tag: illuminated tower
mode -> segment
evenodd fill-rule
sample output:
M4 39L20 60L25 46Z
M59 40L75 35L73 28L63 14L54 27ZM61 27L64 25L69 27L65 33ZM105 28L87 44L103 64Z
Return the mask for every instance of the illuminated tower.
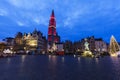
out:
M54 12L54 10L52 10L52 13L49 21L48 34L48 43L51 47L54 43L59 43L60 42L60 38L57 33L56 30L56 22Z

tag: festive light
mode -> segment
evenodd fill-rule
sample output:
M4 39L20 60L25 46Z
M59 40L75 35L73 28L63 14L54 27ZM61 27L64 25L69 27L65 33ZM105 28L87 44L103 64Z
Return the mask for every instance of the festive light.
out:
M115 56L119 55L116 53L120 51L120 48L116 40L112 34L110 41L110 48L109 46L110 50L110 55L115 57Z
M36 45L37 47L37 40L28 40L27 45L35 47Z
M112 57L117 57L117 54L113 53L115 54L111 54Z

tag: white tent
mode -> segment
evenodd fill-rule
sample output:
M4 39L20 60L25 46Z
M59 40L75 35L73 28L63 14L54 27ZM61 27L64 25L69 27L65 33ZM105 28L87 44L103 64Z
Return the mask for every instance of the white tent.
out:
M11 53L13 52L9 49L6 49L2 52L5 53Z

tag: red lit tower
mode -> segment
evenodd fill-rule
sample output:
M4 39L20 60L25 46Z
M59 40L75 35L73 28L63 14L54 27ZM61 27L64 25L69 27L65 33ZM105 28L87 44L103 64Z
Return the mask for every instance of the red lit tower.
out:
M56 30L56 22L54 12L54 10L52 10L52 13L49 21L48 34L48 43L51 47L53 44L54 43L59 43L60 42L60 38L57 33Z

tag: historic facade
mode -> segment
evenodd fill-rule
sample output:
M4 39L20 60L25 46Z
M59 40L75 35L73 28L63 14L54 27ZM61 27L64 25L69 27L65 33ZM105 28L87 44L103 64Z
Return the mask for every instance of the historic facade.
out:
M36 29L31 33L27 33L29 34L25 33L24 32L23 41L25 44L25 49L28 50L36 51L37 50L39 52L46 52L47 48L46 49L47 45L47 41L45 36L43 36L43 34L39 31L37 31Z
M15 44L18 45L22 45L23 44L22 41L23 34L20 32L18 32L15 37Z
M102 40L102 38L98 38L100 39L95 39L95 51L103 53L103 52L107 52L108 51L107 47L107 43Z
M74 53L73 50L73 45L72 41L68 40L67 39L64 43L64 52L67 54L73 54Z
M89 44L88 47L89 45L89 49L92 53L99 52L101 53L106 52L108 51L108 47L106 42L100 38L96 38L94 36L88 37L87 38L83 39L80 40L82 41L74 42L74 46L73 44L74 48L74 52L81 52L81 53L85 51L85 45L84 47L85 41L85 39L86 39Z

